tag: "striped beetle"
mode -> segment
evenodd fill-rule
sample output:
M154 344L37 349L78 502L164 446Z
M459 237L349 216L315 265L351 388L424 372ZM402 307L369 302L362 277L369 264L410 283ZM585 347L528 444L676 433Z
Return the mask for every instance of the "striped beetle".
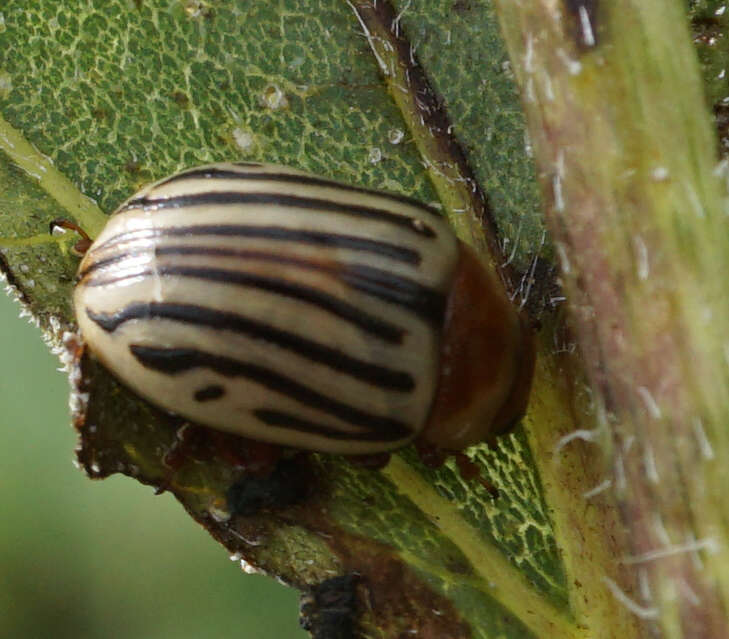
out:
M147 186L121 205L87 251L80 266L73 300L81 335L92 352L123 383L154 404L203 425L259 441L324 452L364 455L393 450L417 438L440 450L455 451L505 432L525 411L534 364L532 333L509 301L499 281L457 237L436 210L407 197L346 185L281 166L243 162L214 164L187 170Z

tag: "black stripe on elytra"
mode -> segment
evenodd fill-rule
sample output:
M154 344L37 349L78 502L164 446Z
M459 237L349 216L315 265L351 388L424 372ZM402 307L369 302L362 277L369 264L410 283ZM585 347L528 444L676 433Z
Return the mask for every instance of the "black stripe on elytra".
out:
M341 278L356 290L366 293L382 300L405 308L439 328L442 326L445 311L446 299L444 295L436 290L418 283L408 278L396 276L389 272L365 265L355 264L349 264L341 274Z
M213 384L199 389L194 394L194 399L198 402L205 402L219 399L225 395L225 390L221 385Z
M321 177L282 172L267 172L237 171L229 169L216 167L202 167L177 174L156 184L154 188L189 179L242 180L257 180L306 185L343 190L354 193L360 193L416 207L441 219L441 214L433 207L409 196L352 185ZM236 166L260 168L261 164L235 163Z
M421 255L417 250L386 242L350 235L288 228L278 226L224 225L201 225L145 229L123 232L110 238L94 249L93 252L106 250L117 244L130 241L171 237L181 237L190 238L206 236L234 237L262 239L298 243L371 253L380 256L415 265L420 265Z
M129 210L140 208L146 211L152 210L177 209L197 206L258 205L274 205L311 211L330 212L356 216L376 221L385 222L428 238L433 238L437 235L432 228L417 218L379 208L358 205L318 198L266 192L244 192L236 191L222 192L210 191L198 193L172 196L163 198L151 199L145 196L128 201L118 212L122 213Z
M263 366L188 348L160 348L131 344L129 348L134 357L145 367L165 374L174 375L198 368L205 368L225 377L243 377L274 392L294 400L310 408L321 411L353 425L362 427L374 432L383 433L399 432L403 438L412 432L402 421L369 413L322 394L292 379Z
M218 330L235 332L257 340L262 340L292 352L311 361L328 367L374 386L394 391L409 392L415 388L415 382L409 373L370 363L350 356L339 350L308 339L296 334L241 315L196 305L158 302L146 303L139 302L131 304L112 314L94 312L87 309L88 317L107 332L112 332L125 322L140 319L156 319L169 320Z
M84 285L91 287L100 287L141 277L159 276L188 277L232 285L258 289L298 300L313 305L354 325L366 332L390 343L401 343L406 332L403 328L374 316L335 296L315 288L279 278L232 270L198 267L168 266L158 266L153 269L139 270L109 277L100 276L89 278Z
M331 426L322 425L282 411L265 409L257 409L252 411L254 416L268 426L278 427L305 433L324 436L329 439L363 441L398 441L412 436L412 430L408 428L391 430L386 432L380 431L372 431L356 432L344 431Z
M413 280L382 269L354 263L340 263L329 260L322 260L286 255L274 252L202 246L155 246L153 256L194 256L232 258L270 262L277 264L292 265L302 269L324 272L340 281L357 291L370 295L388 303L403 307L437 326L442 324L445 305L445 296L435 289L425 286ZM149 256L152 252L147 249L132 250L93 262L78 274L80 280L97 271L118 265L126 260L132 260L136 257Z

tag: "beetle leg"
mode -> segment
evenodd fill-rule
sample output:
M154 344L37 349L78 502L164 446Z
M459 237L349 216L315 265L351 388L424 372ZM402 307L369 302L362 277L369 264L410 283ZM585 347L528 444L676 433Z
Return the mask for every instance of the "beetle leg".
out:
M462 452L455 452L453 455L461 476L464 480L471 481L478 481L489 493L495 499L499 497L499 492L497 487L487 479L482 476L480 467Z
M430 443L421 436L414 443L420 459L425 465L431 468L437 468L441 467L449 456L452 456L458 468L459 473L462 479L466 481L478 481L489 493L492 497L496 498L499 496L499 492L495 485L481 475L481 468L466 455L460 451L450 451L439 448Z
M78 225L68 220L58 218L51 221L49 225L49 230L50 234L54 234L54 231L58 228L66 229L74 231L82 238L73 246L73 251L78 257L82 257L88 250L92 244L94 242L85 231Z

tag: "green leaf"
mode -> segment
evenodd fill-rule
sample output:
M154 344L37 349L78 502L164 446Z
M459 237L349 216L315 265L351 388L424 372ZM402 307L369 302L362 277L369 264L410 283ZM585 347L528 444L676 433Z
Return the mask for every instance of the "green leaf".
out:
M729 145L729 78L726 70L729 63L729 42L725 36L729 22L729 16L726 5L718 0L692 0L689 4L693 39L701 65L707 102L714 113L719 134L719 154L725 158Z

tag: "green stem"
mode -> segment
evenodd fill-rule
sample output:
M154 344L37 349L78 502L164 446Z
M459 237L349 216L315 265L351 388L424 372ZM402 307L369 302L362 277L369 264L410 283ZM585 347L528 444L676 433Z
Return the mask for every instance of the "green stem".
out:
M729 304L724 288L729 266L729 241L720 185L714 174L716 145L705 106L698 66L686 24L684 2L659 0L618 0L608 3L584 3L582 14L551 2L515 3L499 0L500 19L520 85L547 206L547 219L560 254L573 325L582 351L596 408L605 412L613 469L611 494L619 500L628 536L615 562L634 576L642 573L649 598L616 598L638 616L654 617L667 637L719 637L728 635L729 578L727 465L714 461L729 456L729 369L726 362Z

